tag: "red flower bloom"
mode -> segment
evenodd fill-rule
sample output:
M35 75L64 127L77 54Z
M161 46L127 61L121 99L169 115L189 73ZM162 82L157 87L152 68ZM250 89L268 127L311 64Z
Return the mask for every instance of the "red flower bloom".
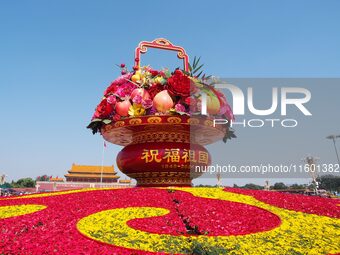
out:
M301 212L310 213L336 218L340 218L340 209L338 205L339 200L335 199L325 198L295 194L290 194L278 192L268 191L255 190L251 190L236 188L225 188L226 191L241 194L249 195L254 197L259 200L264 202L278 207Z
M132 92L136 87L136 85L128 81L127 81L121 85L116 89L115 94L118 96L122 99L123 99L130 96Z
M164 86L160 84L155 84L148 89L149 96L150 94L151 99L153 99L155 95L163 90L164 90Z
M152 76L156 76L160 73L156 70L151 69L151 70L148 71L150 72Z
M108 97L107 100L108 103L114 106L116 104L116 100L117 101L115 96L112 95Z
M168 80L168 90L172 95L177 96L188 97L190 94L190 81L191 81L188 76L184 75L181 71L177 69L174 73Z
M195 112L199 109L198 104L198 100L192 97L188 97L184 99L186 100L182 101L185 102L183 103L189 106L190 112Z
M105 90L104 94L105 96L110 93L115 93L117 91L118 87L122 85L127 82L131 78L132 74L130 72L119 77L111 83L111 85Z
M29 204L43 205L47 208L37 212L20 216L1 219L1 235L0 250L1 254L104 254L130 255L135 254L161 255L166 253L160 252L151 252L136 250L114 245L106 245L85 236L77 229L77 223L86 216L103 211L119 208L138 207L152 207L168 209L169 213L163 216L133 219L127 222L128 226L134 229L158 234L179 235L236 236L272 230L280 225L281 219L271 212L255 206L240 202L198 197L183 191L170 192L164 189L142 188L97 190L61 195L38 197L10 199L0 199L0 207L5 206ZM252 196L259 200L277 207L336 218L340 218L339 200L288 194L278 192L246 190L226 187L226 191ZM293 244L299 241L298 239L291 242ZM329 235L335 234L329 231Z
M118 114L114 114L116 115L113 115L112 119L113 121L117 121L120 120L121 116Z
M107 99L103 99L97 107L95 112L93 118L107 118L111 114L113 110L113 106L109 103L108 104Z
M185 97L184 103L188 105L189 107L192 101L192 98L188 97L186 99Z

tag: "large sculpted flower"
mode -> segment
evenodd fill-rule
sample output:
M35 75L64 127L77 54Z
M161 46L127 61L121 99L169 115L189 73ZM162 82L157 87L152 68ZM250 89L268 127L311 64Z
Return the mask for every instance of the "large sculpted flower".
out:
M172 76L168 78L168 90L171 94L176 95L183 96L181 97L186 97L190 96L190 78L184 74L183 73L183 72L177 69Z

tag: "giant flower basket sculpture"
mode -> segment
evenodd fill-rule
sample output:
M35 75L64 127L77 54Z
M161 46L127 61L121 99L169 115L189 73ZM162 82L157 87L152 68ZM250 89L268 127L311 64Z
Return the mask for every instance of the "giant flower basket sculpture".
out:
M224 95L213 87L213 79L202 74L202 65L198 64L200 60L195 58L193 64L190 66L188 56L183 48L175 45L165 39L157 39L151 42L141 42L135 52L135 63L133 71L129 72L124 63L120 65L122 76L112 82L110 86L105 90L104 95L96 110L91 122L88 127L95 133L99 131L105 140L124 147L117 157L117 164L120 170L128 176L137 180L137 186L191 186L192 179L201 175L200 169L210 164L212 158L203 146L224 139L234 137L233 132L228 125L213 125L213 118L218 117L230 120L234 117ZM183 70L178 68L173 73L167 69L155 70L148 66L140 66L140 55L147 52L148 47L166 50L176 51L178 58L183 59L184 66ZM203 92L206 96L207 108L207 115L201 115L201 105Z

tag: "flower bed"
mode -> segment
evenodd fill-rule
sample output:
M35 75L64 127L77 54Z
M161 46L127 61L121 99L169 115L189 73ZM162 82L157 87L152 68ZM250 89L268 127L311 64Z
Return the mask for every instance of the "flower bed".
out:
M264 202L281 208L308 213L338 218L340 218L340 211L339 209L340 201L335 199L317 197L301 195L297 194L290 194L277 192L274 196L272 192L254 190L250 190L235 188L227 188L224 190L231 192L247 195L253 196L257 199Z
M336 200L285 194L274 192L242 190L238 189L196 188L166 189L140 188L127 189L83 190L36 195L7 199L0 199L0 254L150 254L205 254L256 254L335 254L340 252L339 221L340 202Z

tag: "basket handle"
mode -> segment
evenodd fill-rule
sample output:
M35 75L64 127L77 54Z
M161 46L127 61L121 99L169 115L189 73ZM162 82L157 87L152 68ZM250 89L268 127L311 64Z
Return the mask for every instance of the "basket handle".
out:
M140 67L140 58L141 54L145 54L147 51L148 47L152 48L156 48L166 50L178 51L177 56L179 59L183 59L184 69L184 70L188 72L189 70L189 58L185 51L183 47L173 45L169 40L163 38L159 38L157 39L156 39L151 42L144 41L140 42L138 46L135 50L135 68Z

